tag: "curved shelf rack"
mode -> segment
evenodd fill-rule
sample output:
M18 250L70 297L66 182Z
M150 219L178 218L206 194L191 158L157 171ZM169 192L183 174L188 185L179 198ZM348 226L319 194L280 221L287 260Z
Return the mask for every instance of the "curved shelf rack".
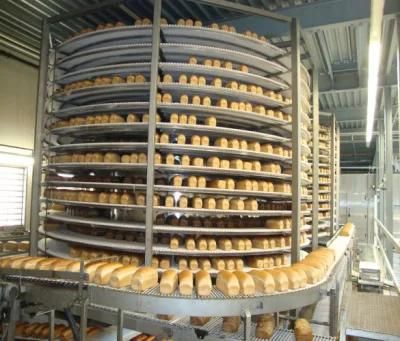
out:
M201 215L216 215L227 216L246 215L256 217L273 217L290 216L292 211L284 210L234 210L212 209L206 209L202 208L198 209L194 208L168 207L162 206L154 206L154 211L157 213L172 213L174 212L188 215L192 214ZM136 205L114 204L93 202L73 201L57 199L41 198L41 202L58 204L66 206L99 208L106 209L118 209L141 210L146 210L146 205Z
M322 280L312 285L308 285L304 288L281 293L263 294L258 293L254 296L244 296L228 297L224 295L214 286L210 296L200 297L193 292L191 296L182 296L177 293L170 295L161 295L157 286L140 293L127 289L115 289L108 287L89 284L88 289L92 304L118 308L128 311L136 311L145 305L147 313L179 315L187 316L192 314L193 304L196 303L196 313L200 316L240 316L243 312L243 306L253 315L289 310L309 305L320 299L321 295L329 290L332 283L336 280L336 276L344 272L347 262L346 252L352 241L352 237L345 237L339 236L328 247L336 250L336 259ZM55 255L65 254L65 245L63 251L49 251ZM41 251L45 250L45 243L42 239L40 245Z
M181 226L163 225L156 225L152 226L155 233L166 234L178 233L183 234L219 235L250 235L255 236L260 235L264 236L285 235L291 235L291 229L267 229L264 227L228 228L206 227ZM145 232L145 225L140 223L100 218L90 218L77 216L73 216L63 213L51 213L44 216L48 219L66 224L70 223L73 224L86 225L92 227L100 227L126 231L132 231ZM305 232L310 229L310 225L306 225L301 228L300 232Z
M172 44L160 43L160 49L166 61L166 62L179 63L186 63L189 55L202 60L211 58L213 59L226 60L226 56L229 56L229 61L235 64L248 66L249 73L261 76L270 75L276 77L278 82L283 82L278 76L283 72L287 72L286 68L276 62L255 56L245 52L239 52L235 50L218 48L204 45L178 44ZM94 48L76 53L56 61L56 67L67 72L74 72L84 69L107 66L111 64L121 64L137 62L151 62L151 44L130 44L107 47ZM285 85L282 89L288 88L287 81L283 81ZM64 73L59 72L58 78ZM118 49L118 56L114 53Z
M194 27L175 25L162 25L161 30L164 38L167 43L180 43L206 45L222 48L233 48L237 50L246 52L251 51L253 55L257 55L261 57L274 58L285 54L285 51L269 43L237 33L229 32L203 27ZM104 46L113 46L125 43L151 43L152 25L144 26L126 26L107 29L86 33L70 39L61 44L57 48L57 52L63 54L69 54L84 50L94 45L99 47Z
M233 125L241 128L246 127L259 130L271 134L279 134L287 137L291 134L292 128L290 123L286 121L256 113L230 109L213 106L208 106L187 104L175 103L161 103L157 105L159 113L170 114L176 112L183 112L189 114L193 114L202 119L209 116L215 116L219 123ZM149 106L149 102L130 102L126 103L117 103L95 104L67 108L51 112L55 116L63 119L76 116L94 114L99 113L116 112L121 114L131 112L140 113L144 113L148 111ZM305 128L301 128L302 139L310 140L311 135Z
M60 228L54 231L46 231L41 228L38 231L43 235L53 239L71 243L93 247L97 247L102 248L125 252L142 253L145 251L145 247L144 243L133 242L121 240L114 240L102 237L88 235L71 231L65 228ZM182 247L175 249L170 249L168 245L158 244L154 244L153 247L154 254L159 255L182 256L197 257L201 256L205 257L210 256L241 256L268 255L287 252L290 250L290 246L286 247L273 248L269 249L259 249L255 248L248 250L225 250L217 249L212 251L206 250L188 250ZM310 243L304 243L303 247L307 246Z
M214 175L214 176L223 175L233 177L248 177L262 179L273 179L290 180L291 176L288 174L283 174L266 172L262 172L243 170L206 167L188 166L174 165L160 164L155 166L155 170L157 174L183 174ZM54 163L44 166L44 169L71 173L74 171L103 171L108 172L112 171L125 172L132 171L145 173L147 169L147 164L108 163ZM303 170L307 169L307 164L303 164ZM304 179L304 185L309 181Z
M155 192L159 193L168 192L175 192L195 194L213 194L219 196L229 196L252 197L266 198L283 199L291 199L292 193L270 192L256 191L234 190L211 188L203 188L182 186L160 185L155 185L154 188ZM107 189L119 189L137 191L146 191L146 184L139 184L100 182L90 182L68 181L47 181L45 184L49 187L71 187L84 188Z

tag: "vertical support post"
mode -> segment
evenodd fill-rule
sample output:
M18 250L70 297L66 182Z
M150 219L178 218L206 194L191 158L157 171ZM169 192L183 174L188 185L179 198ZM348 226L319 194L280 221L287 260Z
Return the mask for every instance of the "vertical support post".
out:
M384 154L385 149L384 142L385 136L383 124L383 121L378 121L378 125L379 133L378 137L379 149L379 176L378 180L379 198L379 205L378 216L379 220L385 224L385 216L383 211L384 207L384 193L383 189L384 169Z
M335 288L331 289L329 293L329 302L330 300L329 307L329 333L331 337L335 337L337 335L338 309L339 302L338 298L339 290L337 281L335 279Z
M146 211L145 222L146 226L145 233L145 265L150 267L153 253L153 232L154 210L153 205L154 183L154 166L155 144L156 125L157 103L156 99L158 86L157 83L159 58L160 38L161 0L154 0L154 7L152 33L152 52L150 76L150 87L149 110L148 135L147 162L147 179L146 202Z
M312 151L313 155L312 170L312 249L314 250L318 248L319 215L319 100L318 77L318 71L314 67L312 80L313 84L313 110L312 114L313 120L312 126L313 142L313 147Z
M80 327L79 331L80 335L80 341L85 341L86 339L87 322L88 308L88 299L85 299L85 300L81 302L81 308L80 323Z
M377 214L378 210L378 195L379 194L375 193L374 198L374 214L373 225L374 229L373 236L373 244L376 249L377 246L378 227L377 224L376 219L378 218Z
M18 291L16 287L15 287L11 289L9 294L11 305L10 313L9 318L9 322L7 330L7 341L14 341L15 339L15 334L16 322L20 319L18 318L19 314L19 306Z
M341 172L340 159L340 128L339 124L337 124L336 131L336 181L336 205L335 209L336 219L336 230L339 229L339 225L340 211L339 213L340 207L340 176Z
M124 317L124 312L122 309L118 309L118 314L117 337L117 341L123 341L123 335Z
M397 56L396 60L397 62L397 103L400 103L400 15L396 16L397 36L398 41ZM398 154L399 161L400 159L400 108L398 105L397 109L397 113L398 131L398 150L399 156Z
M393 110L392 105L391 88L384 88L385 110L386 132L385 136L386 140L385 161L386 184L385 197L385 210L386 220L385 224L389 232L393 234L393 143L392 139L393 135L392 126L393 125L392 118ZM393 264L393 247L389 242L385 243L387 256L390 263Z
M244 314L244 341L250 341L251 339L251 332L252 328L251 323L251 315L249 311L247 309Z
M291 257L291 262L296 263L300 258L300 239L301 217L301 114L301 89L300 80L301 76L300 63L300 30L298 18L293 18L291 22L291 45L292 87L292 149L293 153L292 166L292 234Z
M40 59L40 66L38 83L38 87L36 107L36 114L35 133L34 150L33 154L34 160L32 178L31 216L30 219L30 256L37 256L38 252L38 236L40 204L39 200L40 196L42 156L42 136L44 119L43 118L45 110L47 86L48 66L49 34L49 28L47 20L43 18L42 25L41 50Z
M48 318L49 328L49 335L48 340L51 341L55 339L54 329L55 319L55 312L54 310L50 310Z
M330 233L330 237L333 237L335 230L335 200L336 202L335 193L335 142L336 128L335 130L336 121L335 117L332 113L331 120L331 134L330 139L331 137L330 154L330 191L331 189L330 197L330 227L329 231Z

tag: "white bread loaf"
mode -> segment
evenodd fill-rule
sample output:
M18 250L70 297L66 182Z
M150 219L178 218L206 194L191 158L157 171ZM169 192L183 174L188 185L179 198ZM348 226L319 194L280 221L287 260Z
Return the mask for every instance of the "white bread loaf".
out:
M158 276L157 271L155 268L151 267L140 267L134 274L132 278L131 284L131 288L136 291L143 291L153 287L157 285L158 281Z
M133 275L137 269L137 265L126 265L121 267L114 270L111 275L109 283L111 287L118 288L129 286L132 280Z
M212 288L212 284L210 275L207 271L201 270L195 274L196 290L198 295L201 296L209 296L211 293Z
M262 270L251 270L251 271L247 273L253 278L255 284L255 288L257 292L268 294L275 292L275 283L274 279L272 275L266 271Z
M256 290L255 289L255 284L253 279L251 275L245 272L241 271L235 271L234 274L237 278L239 282L240 288L240 292L238 292L242 295L254 295Z
M179 291L181 295L192 295L193 289L193 273L188 270L184 270L179 273Z
M229 296L235 296L239 294L240 292L240 286L238 278L231 272L224 270L223 270L218 273L216 281L216 286L224 295Z
M120 263L107 263L97 268L95 273L94 280L95 283L101 285L105 285L109 283L111 276L113 271L124 266Z
M289 290L289 281L288 277L285 272L275 269L273 270L268 270L268 274L269 272L272 276L275 282L275 290L279 292L285 292Z
M172 269L168 269L162 274L160 282L160 293L163 294L171 294L177 289L178 285L178 274L176 270Z

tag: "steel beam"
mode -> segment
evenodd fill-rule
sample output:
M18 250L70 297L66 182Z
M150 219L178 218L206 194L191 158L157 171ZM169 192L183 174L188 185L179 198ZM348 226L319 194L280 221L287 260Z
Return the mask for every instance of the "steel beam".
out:
M40 204L41 175L42 157L42 136L43 128L46 97L48 72L49 32L49 27L45 18L42 23L41 57L38 84L38 89L36 107L36 119L35 132L34 151L33 153L34 159L32 181L31 217L30 236L30 256L36 256L38 252L38 236Z
M340 126L336 124L336 178L336 196L335 201L336 205L335 209L336 219L336 229L339 229L340 206L340 177L341 173L340 154L341 139L340 132Z
M312 249L315 250L318 246L319 215L319 103L318 80L318 70L313 68L312 80L313 92L313 109L312 113L313 121L312 129L313 139L313 148L312 150L313 154L312 177Z
M291 50L292 82L292 115L293 119L292 124L292 148L293 152L292 167L292 234L291 257L291 262L296 263L300 258L300 239L301 217L301 92L300 80L301 76L300 69L300 28L298 18L293 18L291 24L291 36L292 46Z
M396 15L396 20L397 32L396 30L397 36L397 41L398 39L397 47L398 45L397 52L396 60L397 68L397 103L400 103L400 15ZM398 106L397 109L397 113L396 113L398 125L398 130L397 132L400 136L400 110ZM399 155L398 156L400 161L400 138L398 141L398 151Z
M336 142L335 138L336 132L335 125L336 127L336 120L335 115L332 114L331 119L331 133L330 140L331 138L330 153L330 191L331 189L330 198L330 227L329 231L330 233L330 237L333 237L335 230L335 173L335 156Z
M154 3L153 22L152 33L152 52L150 76L150 88L149 111L148 134L147 165L147 172L146 207L146 216L145 221L146 225L145 236L145 263L148 267L151 265L153 250L153 231L154 211L153 207L154 185L154 166L155 144L156 126L157 104L156 100L158 87L157 81L159 68L160 40L160 25L162 0L155 0Z
M317 1L296 6L290 6L285 8L281 8L273 13L291 17L296 17L300 21L304 32L316 32L329 27L329 28L363 22L369 22L370 16L370 6L366 4L365 0L334 0ZM280 37L288 34L288 30L286 26L278 23L266 25L260 17L244 17L238 19L229 21L229 23L235 26L239 31L243 31L247 29L256 31L261 34L274 37ZM393 18L396 13L400 12L400 2L397 0L385 0L384 16Z
M386 181L385 190L385 214L386 218L385 225L389 232L393 234L393 145L392 136L393 138L392 129L392 117L393 113L392 108L392 98L390 89L384 89L385 111L385 126L386 130L385 135L386 142L385 155L385 177ZM387 255L390 263L393 264L393 249L390 243L385 243Z
M265 17L276 20L288 23L292 22L291 21L291 17L274 12L268 11L264 9L258 7L252 6L248 6L233 2L224 0L190 0L203 4L221 8L227 10L239 12L243 14L248 15L262 17L264 17L259 19L265 19Z

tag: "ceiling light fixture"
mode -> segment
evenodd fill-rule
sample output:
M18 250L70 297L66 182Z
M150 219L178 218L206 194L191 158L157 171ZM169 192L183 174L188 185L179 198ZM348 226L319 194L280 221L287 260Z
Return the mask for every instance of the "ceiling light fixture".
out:
M373 134L375 110L376 110L377 94L380 64L381 46L381 37L382 23L384 4L384 0L371 0L370 34L369 39L368 62L368 89L367 112L367 118L366 141L367 147L369 147Z

